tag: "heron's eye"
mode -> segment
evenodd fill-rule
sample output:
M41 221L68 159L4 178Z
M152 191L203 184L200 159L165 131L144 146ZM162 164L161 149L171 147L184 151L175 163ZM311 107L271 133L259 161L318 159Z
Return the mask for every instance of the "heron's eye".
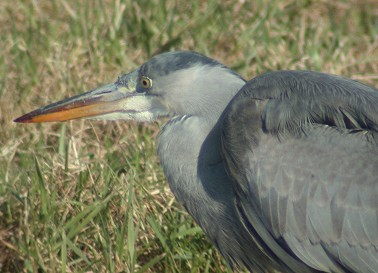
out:
M152 86L152 80L150 78L143 76L142 76L140 80L140 83L143 88L151 88Z

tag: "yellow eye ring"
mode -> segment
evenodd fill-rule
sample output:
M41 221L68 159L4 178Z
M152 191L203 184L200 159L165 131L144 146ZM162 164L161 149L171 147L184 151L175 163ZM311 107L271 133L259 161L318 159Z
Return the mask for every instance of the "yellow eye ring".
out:
M152 86L152 80L149 78L145 76L142 76L140 80L140 83L143 88L151 88Z

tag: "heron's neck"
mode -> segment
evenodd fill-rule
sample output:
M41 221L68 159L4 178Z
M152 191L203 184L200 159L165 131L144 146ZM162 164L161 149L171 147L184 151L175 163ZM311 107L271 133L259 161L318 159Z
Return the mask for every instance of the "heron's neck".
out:
M176 197L203 228L205 229L203 218L210 215L215 216L215 211L225 211L226 204L231 198L231 185L225 172L224 163L221 156L220 137L221 133L220 126L216 124L209 124L206 120L199 117L190 116L174 119L164 126L158 140L158 154L164 171L172 191Z
M225 165L221 152L221 132L222 120L218 120L221 114L215 120L211 121L205 118L197 116L185 116L173 119L164 126L158 138L158 153L162 167L171 189L175 196L201 227L210 240L214 243L230 263L241 264L249 259L248 254L258 249L249 237L249 233L244 227L239 218L234 198L235 194L230 179L226 172ZM238 261L230 258L230 257L239 257Z
M209 223L208 219L215 217L225 217L221 213L227 213L226 207L231 207L232 198L232 186L226 173L224 163L221 152L221 138L222 114L229 102L237 92L244 85L244 81L239 78L228 73L228 77L227 89L218 88L218 90L211 89L206 91L212 96L205 96L198 106L198 109L209 109L206 111L200 111L191 115L178 117L171 120L163 127L159 136L158 143L158 153L164 172L172 191L176 197L185 207L201 226L206 230L206 223ZM220 86L208 84L208 86Z

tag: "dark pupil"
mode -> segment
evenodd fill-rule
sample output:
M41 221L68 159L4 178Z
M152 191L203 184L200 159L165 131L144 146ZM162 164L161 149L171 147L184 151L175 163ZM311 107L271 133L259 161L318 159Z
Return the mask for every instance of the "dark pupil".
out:
M143 80L142 82L144 86L148 86L148 84L147 80Z

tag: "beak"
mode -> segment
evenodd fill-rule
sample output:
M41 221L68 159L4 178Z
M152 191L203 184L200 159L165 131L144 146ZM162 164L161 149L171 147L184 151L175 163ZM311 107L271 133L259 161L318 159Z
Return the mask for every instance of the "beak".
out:
M135 71L123 76L128 80L121 85L117 82L112 84L109 84L79 95L51 104L28 113L14 120L14 122L25 123L53 122L64 121L81 118L95 117L107 114L115 114L126 111L124 107L130 97L134 97L138 95L136 91L136 80Z

